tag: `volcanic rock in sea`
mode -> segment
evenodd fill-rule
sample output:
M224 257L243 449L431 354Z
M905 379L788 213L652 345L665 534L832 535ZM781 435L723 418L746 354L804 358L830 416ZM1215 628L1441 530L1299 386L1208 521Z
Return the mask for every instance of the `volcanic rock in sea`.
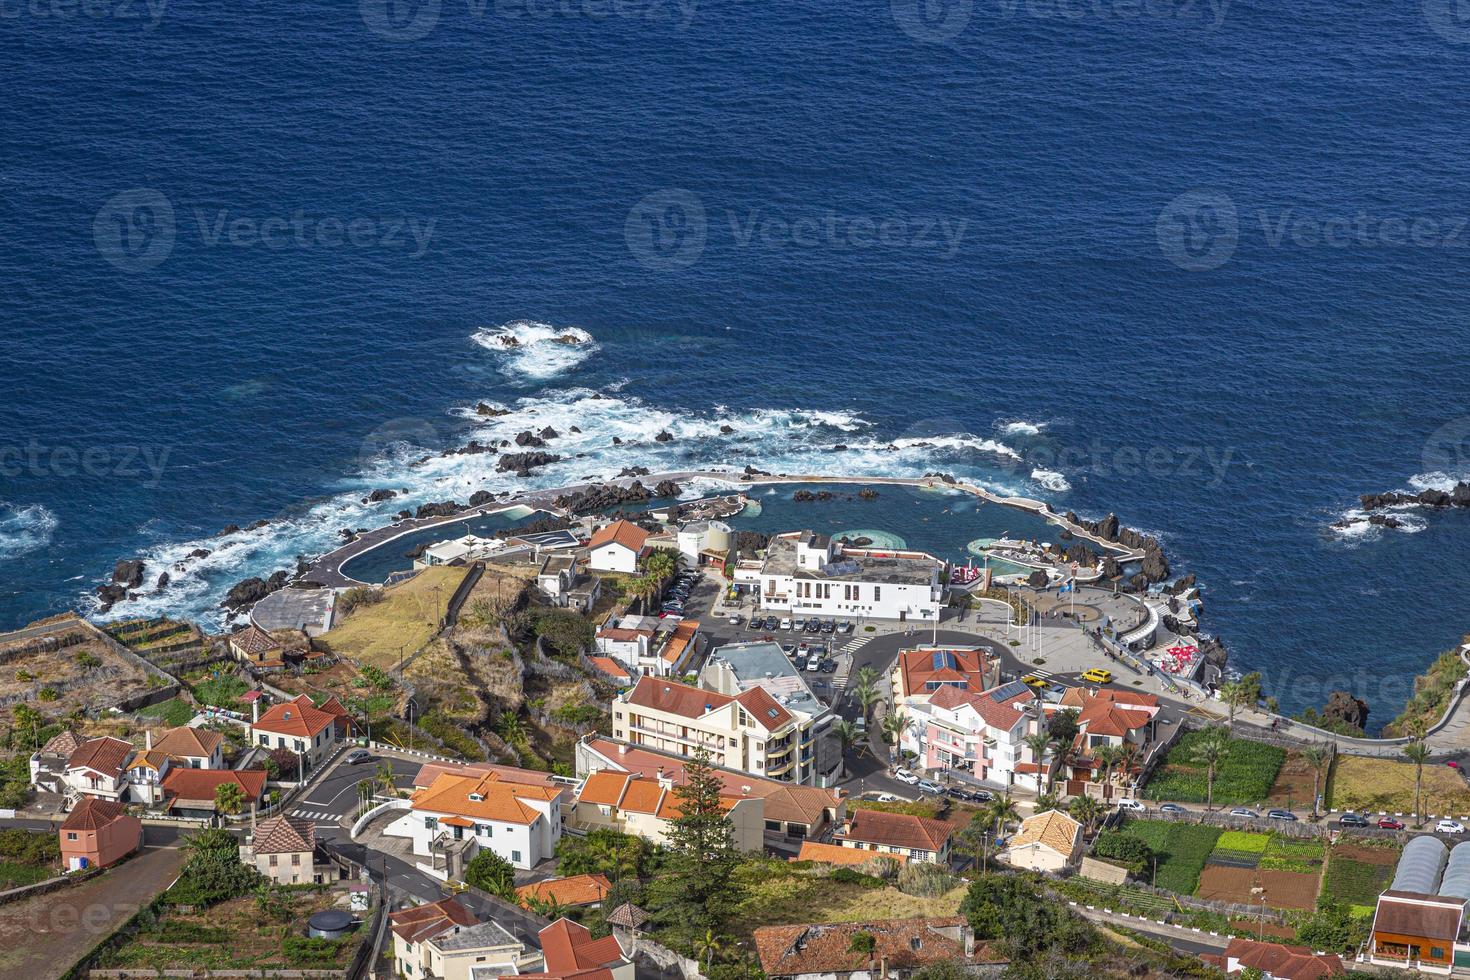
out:
M528 476L533 469L559 461L562 457L552 453L541 451L503 454L497 462L497 469L502 472L511 471L522 477Z
M545 446L545 443L543 439L533 434L528 430L524 430L515 436L514 441L517 446L524 448L529 447L533 448Z
M374 489L365 499L365 503L375 503L391 499L397 496L397 491L390 489Z
M472 508L480 506L493 500L494 494L486 490L479 490L472 494L468 501L468 506Z
M502 409L492 406L485 402L481 401L476 405L476 415L483 417L499 417L512 414L510 410L506 409Z
M1101 575L1106 579L1113 579L1121 575L1121 566L1115 557L1111 556L1105 556L1102 561L1100 571Z
M97 587L95 591L100 603L100 611L105 613L111 609L115 604L128 598L127 590L124 586L112 584L104 584Z
M1192 573L1188 573L1167 586L1164 591L1172 595L1180 595L1192 588L1196 583L1196 576Z
M413 516L413 511L406 509L398 511L395 518L402 520L411 519Z
M611 439L611 445L622 445L622 441L620 437L614 435Z
M746 476L768 476L773 475L768 471L758 469L751 465L747 464L743 471Z
M658 498L665 498L676 497L680 494L681 489L678 483L672 480L663 480L657 483L653 491L654 496Z
M356 532L350 528L340 528L337 533L340 540L345 544L354 541L358 536Z
M120 585L126 588L136 588L141 584L145 565L141 560L121 560L116 563L111 579L112 583Z
M725 435L732 434L736 431L733 427L727 424L721 424L719 428L720 434Z
M641 466L633 466L631 467L624 467L618 474L619 478L626 477L636 477L645 475L649 475L651 471L647 467Z
M1352 725L1360 729L1365 729L1369 712L1369 708L1366 702L1345 691L1337 690L1330 693L1321 713L1322 718L1332 721L1337 721Z
M286 571L277 571L267 579L252 577L241 581L230 589L220 606L237 612L285 586L288 575Z
M792 500L796 502L828 501L834 499L835 495L833 492L824 490L815 492L807 489L799 489L793 493Z
M863 488L857 493L857 497L862 500L869 501L879 498L879 491L873 488Z
M835 444L831 447L831 451L836 452L846 451L848 448L847 444L839 443Z
M553 500L557 507L566 509L578 514L608 509L625 503L642 503L652 498L648 490L640 481L636 480L625 488L615 484L598 484L572 494L563 494Z
M1218 638L1211 636L1200 637L1199 648L1201 656L1208 662L1223 670L1228 661L1228 653L1222 642Z
M655 437L655 441L662 443L673 442L674 436L666 430L661 430Z
M267 519L261 519L251 523L244 529L247 531L251 531L263 528L270 525L271 521Z
M1113 541L1118 538L1120 519L1114 514L1110 513L1098 522L1094 528L1095 533L1107 541Z
M169 572L165 571L160 574L156 582L156 589L160 591L164 589L169 585L171 578Z
M456 449L449 450L445 455L477 455L497 452L495 448L482 444L476 440L472 440L465 445Z
M583 431L577 426L573 425L569 427L569 432L575 434L579 434Z
M218 536L227 536L239 532L241 529L239 525L233 523L228 525L220 531Z
M949 474L936 471L934 472L927 472L923 474L923 478L936 478L947 484L953 485L957 482L955 478Z
M212 552L208 549L200 548L195 548L186 556L189 558L201 558L209 556Z
M429 542L422 542L403 554L405 558L412 560L419 558L426 551L429 546Z
M1151 541L1152 546L1146 550L1141 563L1141 571L1151 583L1163 581L1169 577L1169 564L1162 550L1156 543Z
M538 437L544 440L548 440L558 438L559 434L555 429L550 426L546 426L537 433Z
M448 517L457 514L461 509L460 505L453 501L430 502L419 506L413 516L418 519Z

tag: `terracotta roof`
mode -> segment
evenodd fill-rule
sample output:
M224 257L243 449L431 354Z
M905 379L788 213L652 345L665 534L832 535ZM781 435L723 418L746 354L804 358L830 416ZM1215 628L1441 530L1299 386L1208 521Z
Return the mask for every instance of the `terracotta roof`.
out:
M754 940L762 969L768 977L808 974L844 974L868 969L869 954L851 952L853 936L860 931L872 935L875 941L874 962L882 961L889 970L910 971L929 963L960 960L976 963L1004 962L982 946L966 952L967 923L962 917L927 919L903 919L861 922L762 927L754 930Z
M543 811L528 804L525 800L548 802L555 801L562 792L560 788L517 783L501 779L497 772L480 774L441 774L427 787L415 791L411 799L412 810L456 815L528 826L544 815Z
M945 682L947 686L962 682L970 693L980 693L984 688L988 660L982 651L950 649L914 649L902 651L899 655L898 664L902 696L922 696L927 693L926 685L931 682Z
M578 796L578 802L614 807L622 811L648 814L663 819L674 819L683 811L676 789L663 786L657 779L633 773L623 773L605 770L594 773L587 778ZM742 797L722 793L720 798L724 807L730 810Z
M609 544L616 543L637 553L642 551L650 533L626 520L619 520L603 527L593 534L589 541L589 551Z
M859 865L880 857L891 858L901 864L907 860L906 855L890 854L879 854L875 852L806 840L802 844L801 849L796 859L800 861L814 861L832 864L851 865Z
M1015 706L1015 699L1009 699L1003 704L988 693L977 695L951 687L942 688L931 697L929 702L931 706L948 710L957 710L966 706L970 707L988 727L1009 731L1024 717L1024 712Z
M588 928L562 917L538 932L548 976L569 976L579 972L619 965L624 961L622 948L612 935L594 941Z
M754 686L741 692L735 699L745 707L748 713L766 729L773 730L780 728L792 720L792 714L785 708L762 686Z
M100 800L84 796L58 828L63 831L76 831L81 830L94 831L106 827L125 814L125 805L119 802Z
M500 764L479 762L464 763L442 762L426 762L420 768L413 781L414 788L424 788L431 785L438 776L445 774L476 777L493 772L501 782L544 787L556 787L560 785L549 773L533 771Z
M212 808L218 786L232 783L240 787L247 805L259 800L262 795L267 775L264 770L214 770L181 768L171 768L161 784L166 797L170 799L172 805L178 805L182 802L205 802Z
M612 886L606 876L601 874L584 874L575 876L546 880L516 888L516 895L523 905L533 898L540 900L554 900L562 905L571 907L597 904L604 900Z
M313 821L285 815L280 815L260 822L252 836L253 851L258 854L295 853L313 851L315 847L315 826Z
M210 757L220 746L224 739L222 734L211 730L188 727L179 727L169 731L154 744L154 749L176 756L185 757Z
M631 676L626 668L622 667L616 660L605 656L592 656L588 658L590 663L601 672L615 679L622 680L629 680Z
M464 927L476 924L478 919L454 898L448 898L389 914L393 932L406 942L414 943L432 939L456 926Z
M148 768L157 771L161 771L165 764L173 758L166 752L156 748L136 754L127 767L128 771L141 768Z
M1340 956L1333 954L1316 954L1306 947L1264 942L1237 937L1232 938L1224 953L1224 959L1237 959L1241 967L1255 968L1280 980L1314 980L1321 977L1343 974L1347 972Z
M696 635L700 625L697 620L683 619L676 626L661 655L662 659L669 664L678 664L685 654Z
M305 738L311 738L331 727L337 718L332 713L318 709L303 696L295 700L279 703L262 713L258 721L252 723L252 728L276 734ZM306 703L301 703L304 698Z
M845 839L904 848L938 852L949 838L952 829L951 825L941 820L868 809L856 809L847 830L841 837Z
M1457 937L1464 910L1464 903L1458 899L1397 891L1386 891L1379 896L1373 922L1373 930L1428 939L1435 939L1450 943Z
M114 778L120 777L128 757L133 751L133 746L128 742L110 737L101 737L85 741L72 753L67 762L67 769L86 768Z
M73 730L64 730L53 737L39 750L41 755L69 757L85 742L84 738Z
M641 908L631 903L624 903L607 915L606 920L609 925L618 926L633 929L638 929L650 920L649 914Z
M639 629L620 627L607 627L598 631L595 637L616 642L633 642L641 637L651 639L655 633L653 629Z
M626 698L626 703L691 718L700 718L712 710L728 705L735 698L681 683L673 680L643 676Z
M1081 834L1081 824L1070 816L1058 810L1051 810L1025 818L1021 823L1020 830L1007 841L1007 848L1016 848L1036 843L1046 846L1066 857L1070 857Z
M231 645L247 654L259 654L282 649L282 644L277 641L267 632L254 624L250 624L243 629L232 634L228 639Z
M765 820L814 826L822 823L828 811L836 811L844 805L844 791L791 784L715 766L714 773L721 781L724 792L733 796L763 798ZM676 784L684 781L683 765L688 760L604 738L592 738L583 743L619 769L652 777L661 771Z

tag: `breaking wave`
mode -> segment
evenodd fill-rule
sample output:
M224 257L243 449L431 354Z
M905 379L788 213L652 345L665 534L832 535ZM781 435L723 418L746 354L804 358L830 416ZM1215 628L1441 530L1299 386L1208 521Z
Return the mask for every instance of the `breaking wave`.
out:
M469 338L477 345L502 357L501 373L518 380L529 381L542 381L564 374L591 356L599 348L591 334L579 328L564 327L528 320L517 320L492 328L484 328L477 331Z
M48 545L58 521L54 513L41 504L19 505L0 500L0 560L15 558Z

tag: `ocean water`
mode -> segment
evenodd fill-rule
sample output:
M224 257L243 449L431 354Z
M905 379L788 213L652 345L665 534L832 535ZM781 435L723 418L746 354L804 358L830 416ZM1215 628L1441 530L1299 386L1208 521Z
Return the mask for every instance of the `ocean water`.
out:
M1174 565L1204 581L1207 625L1294 710L1344 686L1366 697L1380 723L1402 704L1412 675L1465 632L1470 513L1410 513L1403 531L1332 531L1358 494L1470 475L1470 410L1466 409L1470 28L1450 0L1398 4L1176 0L917 0L725 5L702 0L264 0L242 5L166 0L49 3L0 4L0 215L5 231L0 269L0 625L81 605L119 557L140 556L173 583L117 612L178 612L214 621L228 585L331 547L338 529L375 523L404 505L359 503L371 487L407 489L410 503L648 467L718 464L890 474L943 469L1094 517L1110 511L1163 538ZM494 472L491 457L424 455L549 424L568 459L523 482ZM515 412L480 425L480 399ZM215 537L265 517L265 528Z

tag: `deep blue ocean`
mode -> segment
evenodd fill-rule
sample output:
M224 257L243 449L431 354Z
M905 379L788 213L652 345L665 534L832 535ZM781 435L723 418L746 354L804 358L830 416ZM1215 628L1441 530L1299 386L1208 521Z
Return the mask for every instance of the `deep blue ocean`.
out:
M410 504L521 485L480 455L413 463L426 453L552 424L569 458L530 481L543 485L634 466L717 464L893 474L941 469L1161 534L1176 569L1202 578L1208 627L1293 710L1345 686L1368 698L1377 723L1397 712L1413 674L1470 628L1470 512L1403 513L1404 530L1332 530L1362 492L1438 484L1470 473L1470 87L1470 25L1452 1L1275 3L1262 0L910 0L764 4L682 0L251 0L0 0L0 321L0 626L79 606L121 557L140 556L174 583L115 612L213 616L228 585L332 547L337 528L382 522L404 503L359 504L369 487L408 488ZM482 399L516 412L478 427L471 408ZM268 527L216 539L221 527L263 519Z

